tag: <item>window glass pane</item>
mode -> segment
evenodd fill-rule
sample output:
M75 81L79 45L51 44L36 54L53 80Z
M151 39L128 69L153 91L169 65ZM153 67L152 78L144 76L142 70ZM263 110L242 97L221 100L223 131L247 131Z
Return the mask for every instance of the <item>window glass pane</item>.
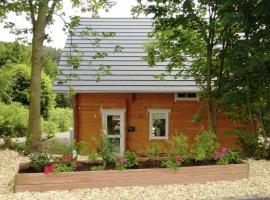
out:
M112 152L118 154L120 153L120 138L109 138L109 142L110 142L112 148Z
M177 93L177 97L180 98L185 98L186 94L184 93Z
M120 135L120 116L118 115L108 115L107 118L107 127L108 135Z
M166 114L164 113L152 113L152 136L155 137L162 137L166 136Z
M196 93L187 93L187 97L192 98L196 98Z

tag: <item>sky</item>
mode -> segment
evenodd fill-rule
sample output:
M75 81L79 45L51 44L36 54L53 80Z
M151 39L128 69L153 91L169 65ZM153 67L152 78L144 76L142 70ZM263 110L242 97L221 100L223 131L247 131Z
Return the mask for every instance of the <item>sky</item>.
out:
M110 17L108 18L119 17L121 18L126 17L132 17L131 12L131 10L132 6L136 5L136 0L115 0L116 4L109 12L101 11L100 13L100 17ZM55 18L55 21L56 20L54 24L47 32L50 36L52 40L53 41L49 43L45 43L46 46L50 46L56 48L63 48L64 46L67 35L62 31L63 23L60 18ZM12 22L16 23L17 26L21 27L30 26L29 22L28 22L22 17L14 15L16 14L12 14L8 16L8 21L12 21ZM13 41L17 38L9 32L8 30L3 28L3 24L0 24L0 41ZM74 14L78 15L87 16L86 14L82 14L73 10L69 1L70 0L65 0L64 7L64 11L69 14Z

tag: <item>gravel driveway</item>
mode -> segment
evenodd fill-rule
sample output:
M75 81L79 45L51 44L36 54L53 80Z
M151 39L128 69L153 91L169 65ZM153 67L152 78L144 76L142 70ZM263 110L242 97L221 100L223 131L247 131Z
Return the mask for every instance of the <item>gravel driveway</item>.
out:
M69 191L52 191L44 193L32 193L28 192L18 193L14 193L8 192L12 186L12 177L17 171L19 162L26 159L19 156L14 152L5 150L7 151L0 151L0 194L0 199L3 200L8 199L13 200L26 199L41 200L48 199L75 200L79 199L82 200L86 199L93 200L118 200L122 199L151 200L168 200L173 199L173 200L208 199L214 200L215 199L242 199L240 200L249 199L260 199L258 198L245 198L248 197L265 196L270 195L270 161L260 160L261 161L249 160L250 166L250 178L232 182L215 182L204 184L173 185L159 186L140 187L122 188L118 187L114 188L94 189L84 189ZM266 197L265 199L270 199Z

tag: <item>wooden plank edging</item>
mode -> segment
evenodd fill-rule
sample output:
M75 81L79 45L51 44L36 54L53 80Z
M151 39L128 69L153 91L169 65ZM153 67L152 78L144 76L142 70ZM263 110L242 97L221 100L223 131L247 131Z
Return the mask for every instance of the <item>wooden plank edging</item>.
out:
M41 192L51 190L66 190L86 188L93 188L112 187L121 186L125 187L132 186L139 186L156 185L175 184L198 183L203 183L211 181L230 181L248 178L249 170L249 166L247 162L242 164L219 165L201 166L183 167L177 170L172 170L163 168L149 169L131 169L120 171L113 170L95 171L71 172L67 172L56 174L30 173L22 173L17 175L16 186L16 192L27 191L39 191Z

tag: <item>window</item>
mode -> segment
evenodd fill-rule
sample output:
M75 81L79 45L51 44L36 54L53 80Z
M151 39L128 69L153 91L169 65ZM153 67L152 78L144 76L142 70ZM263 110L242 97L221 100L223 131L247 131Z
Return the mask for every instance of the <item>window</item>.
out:
M175 100L199 100L197 93L193 92L182 92L180 93L176 93L175 96Z
M150 139L168 139L168 133L169 115L170 109L149 109L149 113L150 131L149 129L150 135Z

